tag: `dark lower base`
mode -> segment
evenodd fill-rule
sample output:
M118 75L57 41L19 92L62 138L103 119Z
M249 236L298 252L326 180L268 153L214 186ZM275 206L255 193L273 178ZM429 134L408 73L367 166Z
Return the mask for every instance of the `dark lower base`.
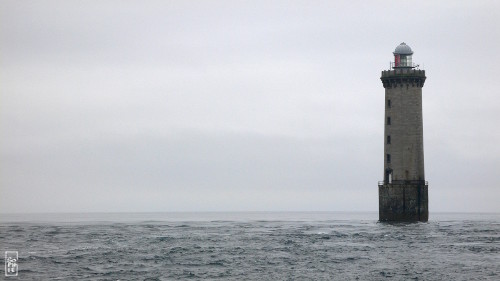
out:
M382 185L379 185L379 221L420 221L424 222L428 221L428 186L423 184L386 184Z

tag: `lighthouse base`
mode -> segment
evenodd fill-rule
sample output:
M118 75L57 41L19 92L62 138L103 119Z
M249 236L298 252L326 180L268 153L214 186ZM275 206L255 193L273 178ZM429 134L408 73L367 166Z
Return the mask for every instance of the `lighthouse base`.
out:
M379 184L379 221L420 221L424 222L428 221L428 184L421 182L423 183Z

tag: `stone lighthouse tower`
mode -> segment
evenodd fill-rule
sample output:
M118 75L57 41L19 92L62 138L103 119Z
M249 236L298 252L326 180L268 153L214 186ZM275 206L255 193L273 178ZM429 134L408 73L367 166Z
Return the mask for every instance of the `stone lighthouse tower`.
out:
M385 89L384 152L384 180L379 183L379 221L428 221L428 184L425 180L424 163L422 104L422 89L426 78L424 70L419 70L412 62L412 48L402 42L394 51L394 60L391 64L391 69L382 72L381 80Z

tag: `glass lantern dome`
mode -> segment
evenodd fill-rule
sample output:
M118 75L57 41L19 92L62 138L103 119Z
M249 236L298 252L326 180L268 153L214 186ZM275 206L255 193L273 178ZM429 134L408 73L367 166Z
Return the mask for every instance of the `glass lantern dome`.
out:
M410 46L403 42L403 43L396 47L395 51L393 53L395 58L394 63L394 68L413 68L412 57L413 52Z

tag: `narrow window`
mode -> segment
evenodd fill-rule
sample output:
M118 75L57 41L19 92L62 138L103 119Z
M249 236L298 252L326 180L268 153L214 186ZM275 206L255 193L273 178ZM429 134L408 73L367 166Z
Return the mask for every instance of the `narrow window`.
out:
M387 144L391 144L391 136L387 136Z
M388 184L392 183L392 171L390 168L386 170L385 181L385 183L390 183Z
M391 125L391 117L387 117L387 125Z
M387 101L387 107L390 108L391 108L391 101L389 98Z
M387 154L387 163L391 163L391 155L389 154Z

